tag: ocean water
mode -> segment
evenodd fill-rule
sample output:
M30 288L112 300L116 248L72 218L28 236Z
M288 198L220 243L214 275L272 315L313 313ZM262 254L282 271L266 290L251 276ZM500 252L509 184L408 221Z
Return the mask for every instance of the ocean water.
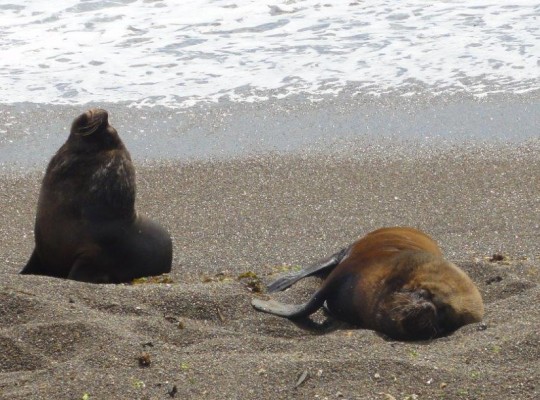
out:
M399 94L411 97L420 90L435 94L463 93L479 97L497 93L517 94L540 89L540 3L536 0L449 0L443 1L407 0L349 0L343 1L289 0L284 2L264 0L0 0L0 104L25 102L74 105L101 102L184 108L200 103L224 100L250 102L299 94L315 100L326 95L338 94L345 89L365 95Z

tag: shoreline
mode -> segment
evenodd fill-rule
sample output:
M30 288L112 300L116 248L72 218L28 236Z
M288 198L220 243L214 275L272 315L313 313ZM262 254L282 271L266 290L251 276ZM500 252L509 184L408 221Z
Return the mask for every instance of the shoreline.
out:
M272 154L289 154L332 151L337 153L349 150L353 141L355 146L388 146L394 143L405 148L410 141L418 145L449 146L490 142L497 143L511 142L517 144L538 138L537 128L540 111L540 91L518 95L494 95L481 99L465 95L435 96L424 94L412 97L396 96L356 96L346 93L337 97L327 96L317 103L300 96L293 96L283 99L252 103L223 102L197 105L186 109L173 109L160 106L139 108L133 108L123 104L55 105L24 103L10 105L0 104L0 168L34 168L45 163L67 138L72 119L90 107L102 107L109 111L111 124L116 127L131 153L134 161L189 161L222 160Z

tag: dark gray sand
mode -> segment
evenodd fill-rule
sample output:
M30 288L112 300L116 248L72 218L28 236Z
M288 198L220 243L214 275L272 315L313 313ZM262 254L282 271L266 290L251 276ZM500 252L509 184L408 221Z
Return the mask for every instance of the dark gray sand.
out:
M33 222L42 169L24 173L5 170L0 176L1 186L0 264L3 278L0 291L0 398L5 399L305 399L534 399L540 397L540 226L540 142L534 138L507 144L464 143L460 145L415 147L405 144L370 145L364 141L353 141L347 151L276 155L184 163L177 161L137 162L139 210L164 224L174 236L173 284L93 285L44 277L16 275L29 256L33 246ZM450 336L428 342L408 343L391 341L371 331L347 327L321 336L301 330L287 320L252 311L249 279L238 280L238 275L251 271L267 283L282 272L330 254L375 228L405 224L425 230L439 242L446 256L467 271L479 287L487 307L484 323L466 326ZM317 279L309 278L276 297L300 303L318 286ZM495 252L504 256L502 261L488 261ZM150 361L149 366L140 366L140 357Z

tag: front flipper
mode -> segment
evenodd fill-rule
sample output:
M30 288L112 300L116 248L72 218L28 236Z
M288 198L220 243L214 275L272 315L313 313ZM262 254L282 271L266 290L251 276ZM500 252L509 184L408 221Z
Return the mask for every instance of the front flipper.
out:
M47 271L45 267L41 261L37 252L36 249L34 249L30 258L27 263L20 272L20 274L43 275L47 275Z
M67 277L67 279L83 282L92 283L116 283L110 275L111 266L107 257L97 249L87 252L87 254L79 256L73 265Z
M297 272L292 273L279 278L267 287L267 291L271 293L285 290L303 278L316 275L328 274L344 259L348 251L348 247L329 257L318 262Z

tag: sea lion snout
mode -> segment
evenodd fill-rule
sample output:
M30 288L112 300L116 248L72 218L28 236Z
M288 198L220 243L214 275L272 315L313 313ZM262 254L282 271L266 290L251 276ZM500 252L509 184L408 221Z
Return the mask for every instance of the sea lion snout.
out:
M440 329L438 322L438 308L433 300L433 295L428 290L422 289L398 292L388 298L388 302L383 306L377 322L380 331L385 333L392 337L408 340L413 338L418 339L424 339L434 337L439 333Z
M108 123L108 113L106 110L98 108L93 108L91 109L90 109L85 113L90 121L98 120L102 123L104 124Z
M432 293L429 291L425 289L418 289L411 292L411 297L415 300L422 302L426 300L431 301L433 297Z
M78 116L74 121L72 125L71 132L78 135L83 136L88 136L92 134L101 128L108 126L108 113L105 109L93 108Z

